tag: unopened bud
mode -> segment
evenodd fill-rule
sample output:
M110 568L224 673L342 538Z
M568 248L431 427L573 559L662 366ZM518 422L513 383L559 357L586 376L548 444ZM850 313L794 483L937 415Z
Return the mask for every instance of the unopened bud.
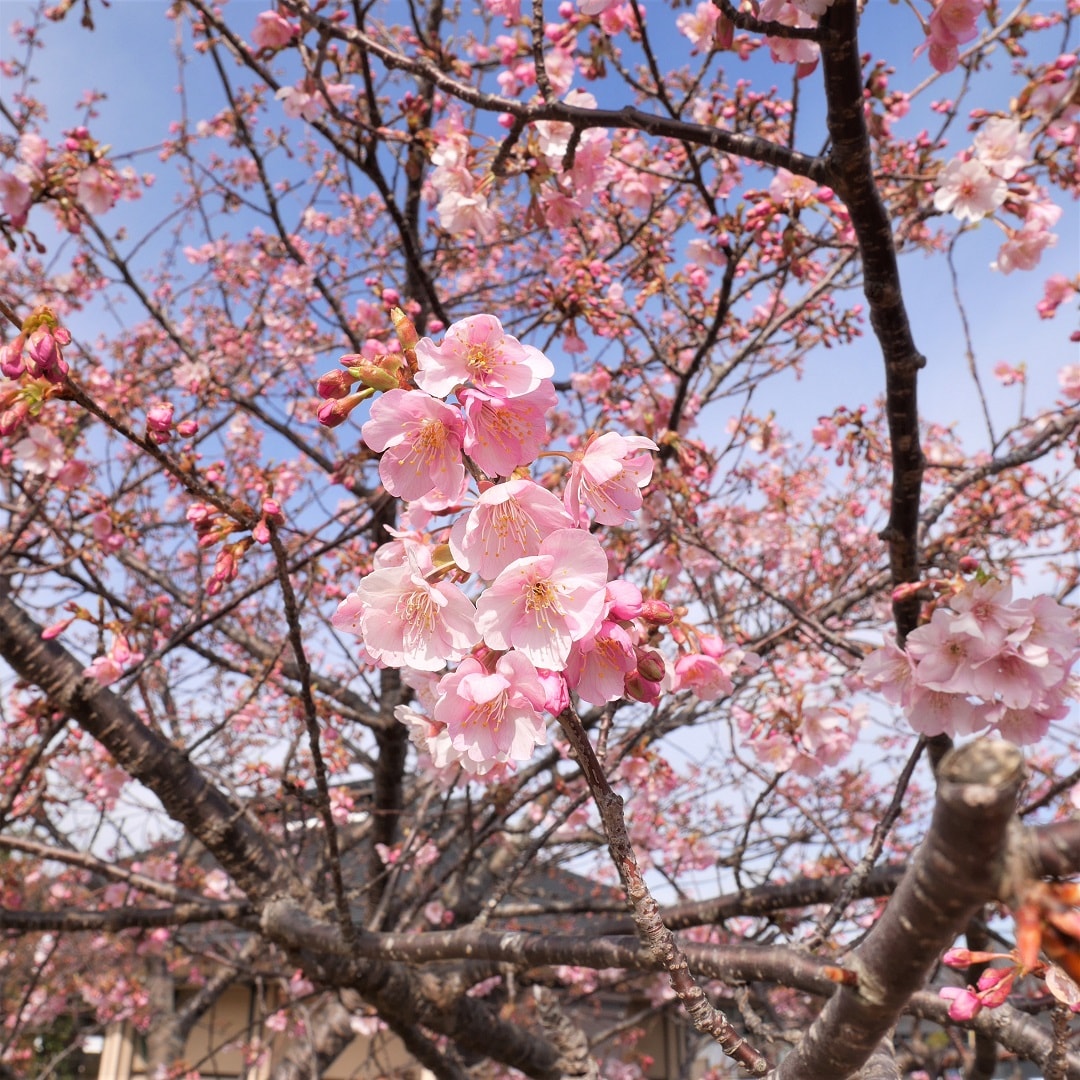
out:
M420 339L412 321L401 308L394 306L389 313L397 336L403 350L407 351L415 348Z
M401 367L401 357L396 354L385 353L376 363L360 355L342 359L356 360L347 367L348 374L374 390L383 392L400 387L400 382L397 373Z
M654 704L659 700L660 692L660 687L658 682L645 679L636 671L629 674L625 680L624 689L626 696L634 700L648 704Z
M667 602L656 599L646 599L643 603L641 617L647 621L657 625L667 625L673 622L675 616L671 607Z
M666 667L662 656L654 650L640 648L636 648L637 664L637 670L642 677L652 683L659 683L663 678L666 672Z
M320 376L317 382L316 389L320 399L340 399L345 397L352 391L352 387L355 377L348 371L337 369Z
M326 400L319 407L317 411L317 420L324 426L333 428L343 423L358 404L375 393L372 389L366 389L343 398Z

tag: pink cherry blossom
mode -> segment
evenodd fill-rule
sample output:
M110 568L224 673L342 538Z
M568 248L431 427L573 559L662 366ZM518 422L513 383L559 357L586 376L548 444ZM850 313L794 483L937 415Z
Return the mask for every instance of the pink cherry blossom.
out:
M456 235L463 235L471 231L475 231L482 240L490 240L497 234L499 221L483 192L455 187L444 192L436 207L442 227L449 232Z
M642 614L643 608L643 598L640 588L631 582L621 579L617 579L609 582L606 587L606 593L608 604L608 615L614 620L631 620L639 618Z
M464 482L464 466L461 456L464 433L464 423L458 411L425 393L396 389L387 392L373 402L369 420L362 425L361 433L365 443L373 450L383 453L379 466L380 477L387 491L406 500L418 499L434 491L449 495L457 494Z
M465 422L464 450L488 476L509 477L516 468L534 461L548 438L545 416L557 404L557 396L550 380L544 379L536 390L517 397L508 398L469 388L460 391L458 396L463 406Z
M940 0L930 18L931 34L946 35L955 42L964 43L973 39L978 34L977 23L978 18L985 6L985 0Z
M146 423L148 437L157 444L163 444L169 442L172 436L174 406L170 403L164 402L153 405L148 411Z
M1075 290L1071 282L1062 274L1053 274L1044 282L1044 297L1035 305L1041 319L1048 319L1054 317L1059 306L1068 299Z
M1008 190L1004 180L992 174L980 161L953 159L945 167L938 179L938 188L934 196L934 207L941 212L950 212L960 220L975 222L998 208L1004 203Z
M573 644L564 674L568 684L582 700L595 705L602 705L623 696L626 677L637 668L637 659L632 640L626 630L617 623L605 620L594 634Z
M259 13L257 17L256 24L251 36L253 42L258 49L280 49L288 45L299 33L299 27L291 23L277 11L270 10Z
M1080 400L1080 364L1073 364L1062 367L1058 374L1058 381L1064 395L1068 398Z
M4 171L0 171L0 207L12 220L13 225L20 227L24 224L30 207L32 203L32 193L30 185L18 175Z
M24 132L18 139L18 154L20 161L33 170L35 174L40 175L47 159L48 151L48 143L46 139L36 132Z
M965 694L974 692L973 667L997 653L997 645L969 632L962 623L958 626L953 612L940 608L933 613L930 623L919 627L907 636L906 651L915 663L915 680L920 686L937 691Z
M992 117L981 127L974 140L974 148L977 159L996 175L1006 180L1011 178L1024 166L1028 156L1030 137L1022 132L1019 119Z
M415 380L423 390L436 397L444 397L458 385L469 384L485 392L506 397L518 397L536 390L555 373L553 365L539 350L523 344L504 331L498 319L491 315L481 314L463 319L449 327L442 343L438 347L428 338L421 339L415 348L419 370Z
M80 174L77 189L78 200L88 212L94 215L104 214L116 203L119 193L118 185L96 166L90 166Z
M126 638L122 635L116 635L107 654L95 658L83 672L84 676L94 679L102 686L109 686L119 680L127 669L141 663L145 654L130 649Z
M659 449L653 441L643 436L622 436L611 431L589 441L584 450L574 454L570 474L564 493L564 501L568 511L578 524L587 523L589 509L598 523L618 526L629 520L642 505L642 489L651 481L654 459L643 451Z
M1031 270L1037 266L1045 249L1054 246L1058 239L1056 235L1050 232L1038 221L1028 221L1020 230L1010 230L1009 238L999 250L997 258L990 266L1004 274L1011 273L1014 269Z
M956 736L975 734L988 726L984 708L978 707L966 695L929 690L917 685L914 690L906 713L912 728L918 733L929 736L941 734Z
M487 646L497 650L519 649L538 667L560 672L566 667L572 644L588 636L597 628L603 611L608 567L607 558L598 541L585 530L560 529L543 539L538 555L518 559L505 568L477 601L477 626Z
M27 473L52 478L56 477L64 466L66 458L66 450L63 442L51 432L39 425L35 425L29 431L26 437L17 442L12 449L15 459Z
M689 39L693 47L691 51L696 52L703 48L707 51L711 48L717 22L721 15L720 9L710 0L698 4L693 13L687 12L676 17L676 28Z
M445 726L454 748L472 760L481 763L493 763L509 759L523 761L531 757L536 746L546 744L546 730L542 716L546 695L534 666L522 652L510 652L498 658L492 672L474 657L465 658L454 672L443 677L438 686L438 699L434 712L434 719Z
M337 629L360 636L371 658L393 667L410 666L425 671L436 671L468 654L478 638L473 604L457 585L444 581L428 581L432 566L430 553L421 545L413 543L408 546L406 563L375 570L362 579L356 590L340 603L331 621Z
M558 497L529 479L516 479L490 487L480 495L475 505L455 523L450 535L449 545L458 567L491 581L516 559L539 554L543 539L556 530L572 527L573 523Z
M702 654L690 654L680 657L675 663L676 686L677 690L689 690L701 701L712 701L730 694L734 687L729 673L718 659Z

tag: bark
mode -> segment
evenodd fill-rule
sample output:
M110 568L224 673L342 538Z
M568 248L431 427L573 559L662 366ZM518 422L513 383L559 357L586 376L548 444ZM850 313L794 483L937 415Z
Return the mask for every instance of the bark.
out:
M858 976L857 987L840 986L794 1051L774 1073L775 1080L838 1080L860 1069L895 1022L912 995L920 989L942 950L949 946L981 904L997 896L1002 879L1011 821L1024 771L1021 753L1005 742L981 740L951 752L940 765L937 801L928 836L884 914L844 965Z
M891 578L894 586L919 580L918 528L920 495L924 464L918 433L917 374L926 361L915 345L903 297L890 219L874 180L871 147L864 114L863 80L857 34L858 6L855 0L837 0L822 17L821 28L826 35L821 48L827 108L827 123L832 145L828 160L831 182L849 210L863 263L865 292L872 326L883 353L886 379L886 400L891 446L893 479L888 522L881 535L889 546ZM893 602L898 637L901 641L918 623L919 603L915 596Z

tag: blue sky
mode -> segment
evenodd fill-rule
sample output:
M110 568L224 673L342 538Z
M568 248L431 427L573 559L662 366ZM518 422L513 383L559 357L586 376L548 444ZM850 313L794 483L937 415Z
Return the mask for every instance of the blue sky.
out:
M78 25L78 6L62 25L45 25L46 49L35 62L39 93L49 106L52 132L79 121L76 102L88 84L108 89L92 130L117 148L152 148L166 133L166 125L178 112L177 23L164 18L165 5L129 0L116 0L108 10L95 5L96 30L91 34ZM1038 271L1005 276L988 270L1002 238L996 226L986 222L963 239L956 256L980 372L994 399L992 410L999 427L1015 417L1015 395L996 393L991 370L997 361L1025 362L1030 372L1029 403L1049 403L1056 394L1058 368L1076 360L1076 348L1067 341L1066 314L1049 323L1033 317L1046 273L1076 273L1080 219L1076 202L1064 205L1057 247L1046 254ZM974 435L983 428L965 360L965 347L944 258L905 257L901 268L916 340L930 361L921 378L921 406L927 419L960 423ZM791 375L774 380L756 397L755 408L783 411L787 396L796 392L808 428L796 431L804 438L816 414L830 412L839 399L869 403L881 390L883 377L876 342L868 335L850 347L830 351L796 387ZM922 35L914 16L901 6L871 0L861 30L863 49L876 52L883 43L901 71L896 86L935 76L925 58L909 60ZM981 73L977 103L989 109L1006 109L1017 85L1007 57L999 52L989 70ZM805 150L819 149L823 133L819 79L815 74L801 83L799 142ZM908 131L937 127L938 119L927 111L930 101L956 93L959 75L937 77L906 120ZM666 8L650 3L646 8L662 57L672 50L684 55L686 46ZM120 209L133 234L160 218L164 190ZM731 59L730 78L745 76L772 80L788 93L787 72L762 57L744 66ZM186 104L192 119L207 115L219 107L214 85L201 95L197 80L188 80ZM269 6L260 0L234 0L227 9L236 28L248 34L258 12ZM33 6L16 0L5 0L0 54L12 56L13 43L6 29L14 18L29 19ZM155 170L154 153L132 159L138 169ZM966 145L964 133L955 124L950 134L954 151ZM902 79L909 62L913 73Z

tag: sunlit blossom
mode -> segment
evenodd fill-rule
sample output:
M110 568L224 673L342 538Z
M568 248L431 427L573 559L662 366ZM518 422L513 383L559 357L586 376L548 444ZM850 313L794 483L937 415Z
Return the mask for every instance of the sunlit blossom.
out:
M605 587L608 569L607 558L598 541L585 530L563 529L553 532L542 541L538 555L518 559L505 568L477 601L477 626L487 645L498 650L519 649L538 667L558 671L565 669L573 642L585 638L597 628L605 603Z

